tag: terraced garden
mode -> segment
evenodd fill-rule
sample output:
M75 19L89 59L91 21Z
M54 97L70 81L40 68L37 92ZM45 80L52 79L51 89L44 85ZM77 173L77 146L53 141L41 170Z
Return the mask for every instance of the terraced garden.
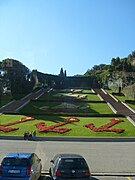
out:
M22 135L26 131L32 131L36 130L38 136L86 136L90 137L101 136L119 136L123 137L128 136L135 136L135 128L124 116L114 114L110 108L98 95L91 91L85 90L70 90L65 91L51 91L50 93L46 93L36 100L33 100L22 109L21 109L19 114L4 114L0 116L0 135Z

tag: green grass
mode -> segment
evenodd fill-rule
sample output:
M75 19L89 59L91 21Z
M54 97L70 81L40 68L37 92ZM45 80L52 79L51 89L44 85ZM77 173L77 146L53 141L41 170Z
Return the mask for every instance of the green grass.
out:
M32 116L36 119L33 121L26 122L11 126L12 127L17 127L20 129L15 131L7 133L0 131L0 135L22 135L26 131L32 131L36 130L37 132L37 136L86 136L90 137L109 136L113 137L117 136L122 137L128 137L135 136L135 127L125 118L121 118L119 119L124 119L124 122L122 122L114 126L113 127L125 129L125 132L119 134L112 132L95 132L83 126L85 125L83 124L94 123L96 127L99 127L109 122L111 118L107 117L78 117L80 121L78 122L73 122L69 124L62 126L63 127L71 128L72 130L63 134L56 133L52 132L47 132L39 133L35 125L38 122L45 122L47 126L52 125L58 122L65 121L66 117L62 116L55 116L54 117L53 112L51 116L44 115L34 115ZM85 112L91 113L96 115L100 115L104 114L104 116L109 114L113 114L112 110L109 107L106 103L102 102L97 95L93 93L94 94L87 94L87 100L95 101L95 102L78 102L74 103L76 105L82 107L87 107ZM47 106L50 108L61 104L63 102L52 102L48 100L53 100L53 95L59 92L51 92L49 96L45 94L39 98L44 101L32 101L21 110L21 113L37 113L39 114L44 112L44 110L41 110L40 107ZM0 115L0 124L6 124L6 123L15 121L25 117L27 116L22 115L12 115L9 114L5 115ZM135 104L131 103L133 109L134 108L135 110ZM89 92L84 90L83 92L87 93ZM101 101L98 104L96 101L97 101ZM74 102L69 102L72 103Z
M124 96L116 95L114 95L115 98L122 102L126 102L124 101L128 99ZM128 102L127 105L133 109L134 111L135 109L135 103L134 102L132 103ZM111 94L113 91L111 90L107 90L106 92Z
M129 107L131 107L134 111L135 109L135 102L133 103L127 103Z
M0 99L0 107L1 107L6 104L10 102L11 100L12 102L13 97L10 95L3 95Z
M58 91L54 92L51 92L50 95L45 94L38 99L43 101L32 101L22 109L21 110L20 112L23 113L28 113L30 112L39 113L37 114L46 112L45 110L41 109L42 107L47 106L48 108L52 108L61 104L63 102L59 101L55 102L50 101L53 100L54 95L67 95L67 93L61 93ZM98 103L95 101L100 101L101 101L99 97L96 94L92 93L94 94L85 94L86 95L87 95L87 99L86 100L90 101L94 101L96 102L95 103L83 102L83 100L79 102L69 102L67 103L71 103L80 107L83 107L87 109L84 109L84 112L90 113L103 114L101 113L106 114L113 113L111 109L109 108L107 104L103 102L104 103ZM83 94L79 94L80 96L83 95ZM88 92L88 90L85 91Z
M89 103L79 102L75 103L71 103L80 107L85 107L84 112L90 113L101 114L110 114L114 113L112 111L106 103ZM42 101L41 102L39 101L35 102L37 101L33 101L31 102L23 108L20 112L23 113L28 113L30 112L39 113L37 114L46 112L46 111L41 109L42 107L47 106L50 108L56 107L56 106L61 104L63 102L48 102L50 103Z
M111 94L113 91L114 90L106 89L104 90L109 94Z
M97 95L93 93L94 94L87 94L87 100L92 101L101 101L101 100L98 95Z
M47 126L52 125L58 122L65 121L65 118L67 117L53 116L37 116L36 115L35 120L18 124L10 127L19 127L19 130L18 130L11 132L5 133L1 131L0 130L0 135L18 135L22 136L25 131L32 131L36 130L37 132L37 136L83 136L94 137L105 136L118 137L135 136L135 127L125 118L119 118L124 120L124 122L119 123L112 127L119 128L124 128L125 130L125 132L117 134L118 133L112 132L95 132L83 126L86 124L90 123L94 123L95 127L99 127L109 122L111 118L103 117L105 118L100 117L96 118L97 117L78 117L80 121L78 122L73 122L69 124L60 127L62 127L71 128L72 130L63 134L56 133L52 132L41 132L43 133L38 132L38 131L35 125L38 122L45 122ZM0 118L0 123L3 124L21 119L22 118L26 116L16 115L1 115Z
M53 100L54 97L59 97L60 99L60 96L65 96L69 94L69 93L62 92L56 91L57 92L52 92L49 94L45 94L40 97L39 100L50 101L48 100ZM101 101L99 97L95 94L93 93L89 90L83 90L83 93L75 93L75 95L79 95L80 96L85 95L88 97L84 100L93 101ZM89 94L90 92L92 94ZM84 92L85 94L83 94ZM86 94L87 92L88 94Z
M90 90L83 90L83 93L92 93L92 91Z
M123 102L125 102L126 98L125 96L115 95L114 97L120 101Z
M95 113L102 114L113 114L113 112L106 103L89 103L90 110L92 111L92 109Z

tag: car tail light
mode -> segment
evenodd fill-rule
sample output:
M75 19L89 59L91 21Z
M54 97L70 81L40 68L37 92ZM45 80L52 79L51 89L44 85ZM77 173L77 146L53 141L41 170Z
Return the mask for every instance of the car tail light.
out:
M2 165L0 163L0 174L2 174Z
M56 170L55 169L54 176L58 177L59 175L60 177L60 171Z
M32 173L32 167L30 166L28 166L26 172L27 176L28 175Z

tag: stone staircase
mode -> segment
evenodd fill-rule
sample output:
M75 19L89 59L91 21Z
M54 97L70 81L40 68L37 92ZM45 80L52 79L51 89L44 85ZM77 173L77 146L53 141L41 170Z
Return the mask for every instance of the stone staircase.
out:
M99 89L94 89L95 93L99 94L103 100L110 104L115 110L117 114L121 114L125 116L127 116L133 120L135 123L135 112L130 109L121 102L118 100L114 98L109 94L104 91L105 90Z

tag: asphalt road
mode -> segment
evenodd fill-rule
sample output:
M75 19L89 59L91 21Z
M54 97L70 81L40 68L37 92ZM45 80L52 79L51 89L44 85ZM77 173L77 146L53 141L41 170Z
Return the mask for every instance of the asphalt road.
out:
M70 142L60 141L62 142L56 141L26 141L20 140L22 141L16 140L0 140L0 160L2 159L4 155L8 154L10 152L34 152L42 159L43 171L48 171L50 165L50 161L53 156L58 153L78 153L84 156L88 163L90 167L92 174L97 174L101 173L108 174L112 173L117 175L118 174L129 174L134 173L135 175L135 142Z

